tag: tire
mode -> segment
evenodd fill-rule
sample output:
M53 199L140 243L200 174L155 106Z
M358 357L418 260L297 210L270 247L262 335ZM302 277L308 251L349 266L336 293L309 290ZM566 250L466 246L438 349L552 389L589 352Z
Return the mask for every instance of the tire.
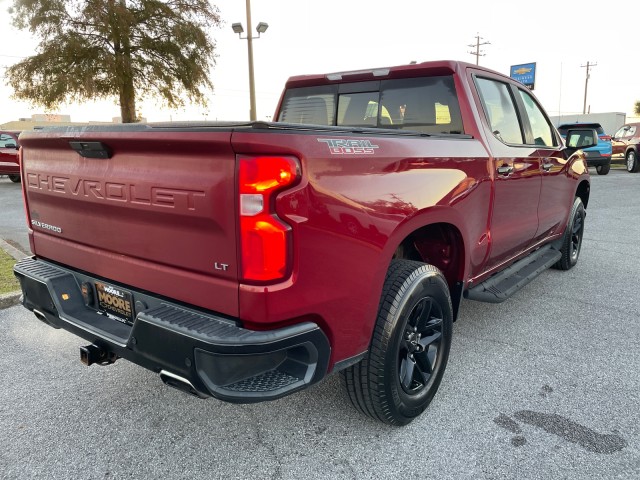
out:
M605 164L607 165L600 165L596 166L596 171L598 175L606 175L609 173L610 169L610 164Z
M574 267L578 260L581 248L583 238L585 221L586 214L582 200L578 197L576 197L573 205L569 219L570 219L565 231L562 241L561 252L561 258L553 267L560 270L568 270Z
M629 173L637 173L640 169L640 164L639 164L636 152L633 150L629 150L626 155L626 168Z
M11 181L15 183L20 183L21 181L21 176L18 174L10 174L8 176Z
M448 285L443 275L436 267L419 262L404 260L393 260L387 273L369 351L363 360L341 372L342 383L353 405L361 412L375 419L391 425L406 425L423 412L436 394L445 370L451 345L453 315Z

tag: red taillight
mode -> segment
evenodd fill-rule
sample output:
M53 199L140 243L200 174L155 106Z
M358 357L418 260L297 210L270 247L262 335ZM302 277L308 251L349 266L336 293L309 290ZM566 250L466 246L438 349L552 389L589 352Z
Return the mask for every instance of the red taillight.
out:
M607 135L599 135L599 138L604 141L611 141L611 136Z
M292 157L257 157L241 156L239 160L239 198L242 276L244 280L262 282L278 280L283 278L288 274L291 238L291 227L278 218L275 212L275 197L282 190L295 184L300 175L299 161Z

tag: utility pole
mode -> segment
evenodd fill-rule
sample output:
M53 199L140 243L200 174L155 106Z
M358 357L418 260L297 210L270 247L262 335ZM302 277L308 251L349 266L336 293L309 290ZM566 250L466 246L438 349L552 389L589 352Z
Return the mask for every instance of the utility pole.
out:
M583 114L585 114L587 109L587 95L588 83L590 76L590 67L598 66L597 65L597 63L591 63L588 61L586 65L581 65L582 69L586 67L586 73L585 84L584 95Z
M471 51L467 52L469 53L476 56L476 65L479 65L479 57L487 55L480 51L480 46L485 45L492 44L488 41L483 42L479 42L484 38L479 36L479 32L475 38L477 43L468 45L470 47L475 47L475 52Z

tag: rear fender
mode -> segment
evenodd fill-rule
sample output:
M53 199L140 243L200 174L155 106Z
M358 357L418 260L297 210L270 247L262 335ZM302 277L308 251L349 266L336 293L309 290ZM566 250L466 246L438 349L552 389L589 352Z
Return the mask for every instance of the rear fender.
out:
M381 293L387 269L401 244L414 233L430 225L441 224L447 224L456 229L461 238L463 257L460 261L455 272L446 278L452 291L460 281L463 284L469 273L469 246L465 239L469 237L462 216L456 209L446 206L436 206L424 210L409 218L397 226L385 246L382 256L384 260L380 262L379 269L376 276L374 284L378 286L378 291Z

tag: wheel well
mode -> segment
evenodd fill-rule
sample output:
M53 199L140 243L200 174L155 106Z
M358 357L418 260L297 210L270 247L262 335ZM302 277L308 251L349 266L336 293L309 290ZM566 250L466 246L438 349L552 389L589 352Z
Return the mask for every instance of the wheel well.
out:
M576 192L576 196L580 197L583 203L585 208L587 207L589 199L590 193L590 186L588 182L584 181L580 183Z
M455 226L445 223L438 223L425 226L413 232L402 241L394 254L393 258L421 261L433 265L442 271L452 292L457 283L461 281L464 275L465 255L464 244L461 233Z

